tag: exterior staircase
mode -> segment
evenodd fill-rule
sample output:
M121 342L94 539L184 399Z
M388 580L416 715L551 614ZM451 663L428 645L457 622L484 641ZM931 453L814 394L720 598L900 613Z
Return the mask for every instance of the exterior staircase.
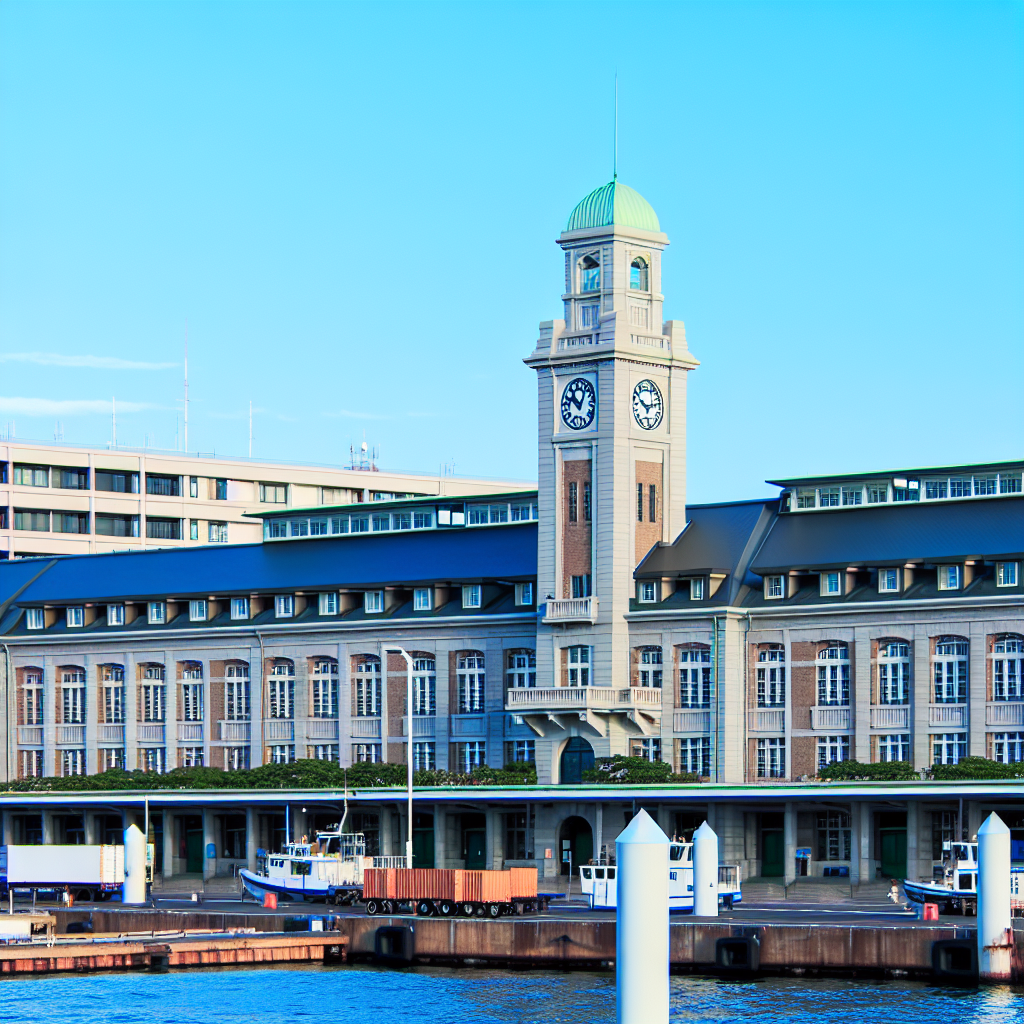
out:
M796 902L822 904L830 904L838 902L848 902L851 897L851 884L847 878L800 877L786 887L786 900Z
M751 903L755 904L784 901L786 897L786 889L781 878L773 877L759 877L755 876L743 880L741 887L744 904Z
M155 896L170 894L190 896L194 892L200 892L207 896L215 895L220 896L237 895L241 889L239 879L231 876L217 877L204 881L201 875L178 875L166 879L161 876L155 878L152 885L152 891Z

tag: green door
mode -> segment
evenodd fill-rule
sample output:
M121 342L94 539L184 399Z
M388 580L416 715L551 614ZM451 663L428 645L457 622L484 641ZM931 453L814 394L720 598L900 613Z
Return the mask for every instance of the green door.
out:
M881 846L881 871L886 878L902 880L906 877L907 867L907 835L905 830L882 830L880 834Z
M466 831L466 868L476 870L485 869L486 865L486 832L482 830Z
M573 856L573 870L575 875L577 865L586 865L593 859L593 837L592 832L588 831L578 833L575 838Z
M186 834L186 869L187 873L203 873L204 864L203 836L202 831L191 831Z
M775 877L784 875L784 847L783 830L762 830L762 858L761 877Z
M417 868L431 868L435 867L434 856L434 829L430 828L414 828L413 835L413 866Z

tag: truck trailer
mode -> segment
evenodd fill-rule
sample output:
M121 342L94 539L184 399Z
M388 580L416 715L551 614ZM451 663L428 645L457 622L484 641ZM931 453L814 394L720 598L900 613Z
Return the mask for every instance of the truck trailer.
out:
M84 902L101 901L120 891L124 878L124 845L0 845L0 895L6 896L11 891L69 890L76 901ZM151 876L153 845L149 843L147 851L147 882Z

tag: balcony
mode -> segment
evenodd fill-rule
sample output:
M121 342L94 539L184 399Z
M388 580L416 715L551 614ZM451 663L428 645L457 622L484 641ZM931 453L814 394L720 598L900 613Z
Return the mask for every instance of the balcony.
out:
M219 721L219 734L222 741L237 743L249 743L251 738L251 723L248 721L239 721L235 720L227 721L222 721Z
M183 722L177 723L177 737L179 741L191 743L203 743L203 723Z
M851 730L851 711L849 707L832 706L810 707L811 729L816 730L832 730L841 732Z
M599 721L599 716L616 713L625 715L645 735L650 734L656 711L660 714L663 691L659 688L622 688L589 686L575 687L515 688L507 690L505 710L523 717L525 722L539 735L546 735L540 726L545 719L560 729L566 728L557 716L568 715L585 722L598 731L604 733L604 723Z
M310 719L307 723L307 738L310 740L338 740L338 722L334 719Z
M264 739L268 742L290 742L294 741L294 722L289 719L271 719L264 722Z
M937 705L929 705L929 726L953 729L963 729L967 727L967 705L939 704Z
M709 734L711 730L711 717L710 710L689 710L675 711L673 718L673 732L678 733L688 733Z
M43 736L43 726L18 726L18 743L21 745L38 746L42 746L44 741Z
M870 712L870 728L875 729L881 729L901 731L906 731L909 727L909 707L905 705L888 705L871 707Z
M381 736L381 721L379 717L356 717L351 720L351 734L353 738L370 739L379 739Z
M56 728L56 742L58 746L83 746L85 742L85 725L58 725Z
M986 705L986 725L995 726L1024 726L1024 703L997 702Z
M165 726L162 724L139 724L137 727L137 742L149 744L153 743L162 744L165 742Z
M543 620L545 623L596 622L598 607L598 600L596 596L581 598L549 599L546 604Z
M110 724L102 723L98 725L97 736L98 743L120 746L123 746L125 741L125 727L121 724Z
M435 716L418 716L414 715L412 722L412 732L413 738L434 738L436 731L436 720ZM408 735L408 717L402 718L402 735Z
M785 709L756 709L748 712L748 728L749 732L778 734L785 732Z

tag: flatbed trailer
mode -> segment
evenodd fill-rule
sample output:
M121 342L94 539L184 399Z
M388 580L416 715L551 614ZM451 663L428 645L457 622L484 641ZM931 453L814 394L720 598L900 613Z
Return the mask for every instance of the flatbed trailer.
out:
M536 868L511 868L503 870L431 869L370 869L364 872L362 896L367 915L389 915L405 911L421 916L497 918L545 911L551 895L538 893Z

